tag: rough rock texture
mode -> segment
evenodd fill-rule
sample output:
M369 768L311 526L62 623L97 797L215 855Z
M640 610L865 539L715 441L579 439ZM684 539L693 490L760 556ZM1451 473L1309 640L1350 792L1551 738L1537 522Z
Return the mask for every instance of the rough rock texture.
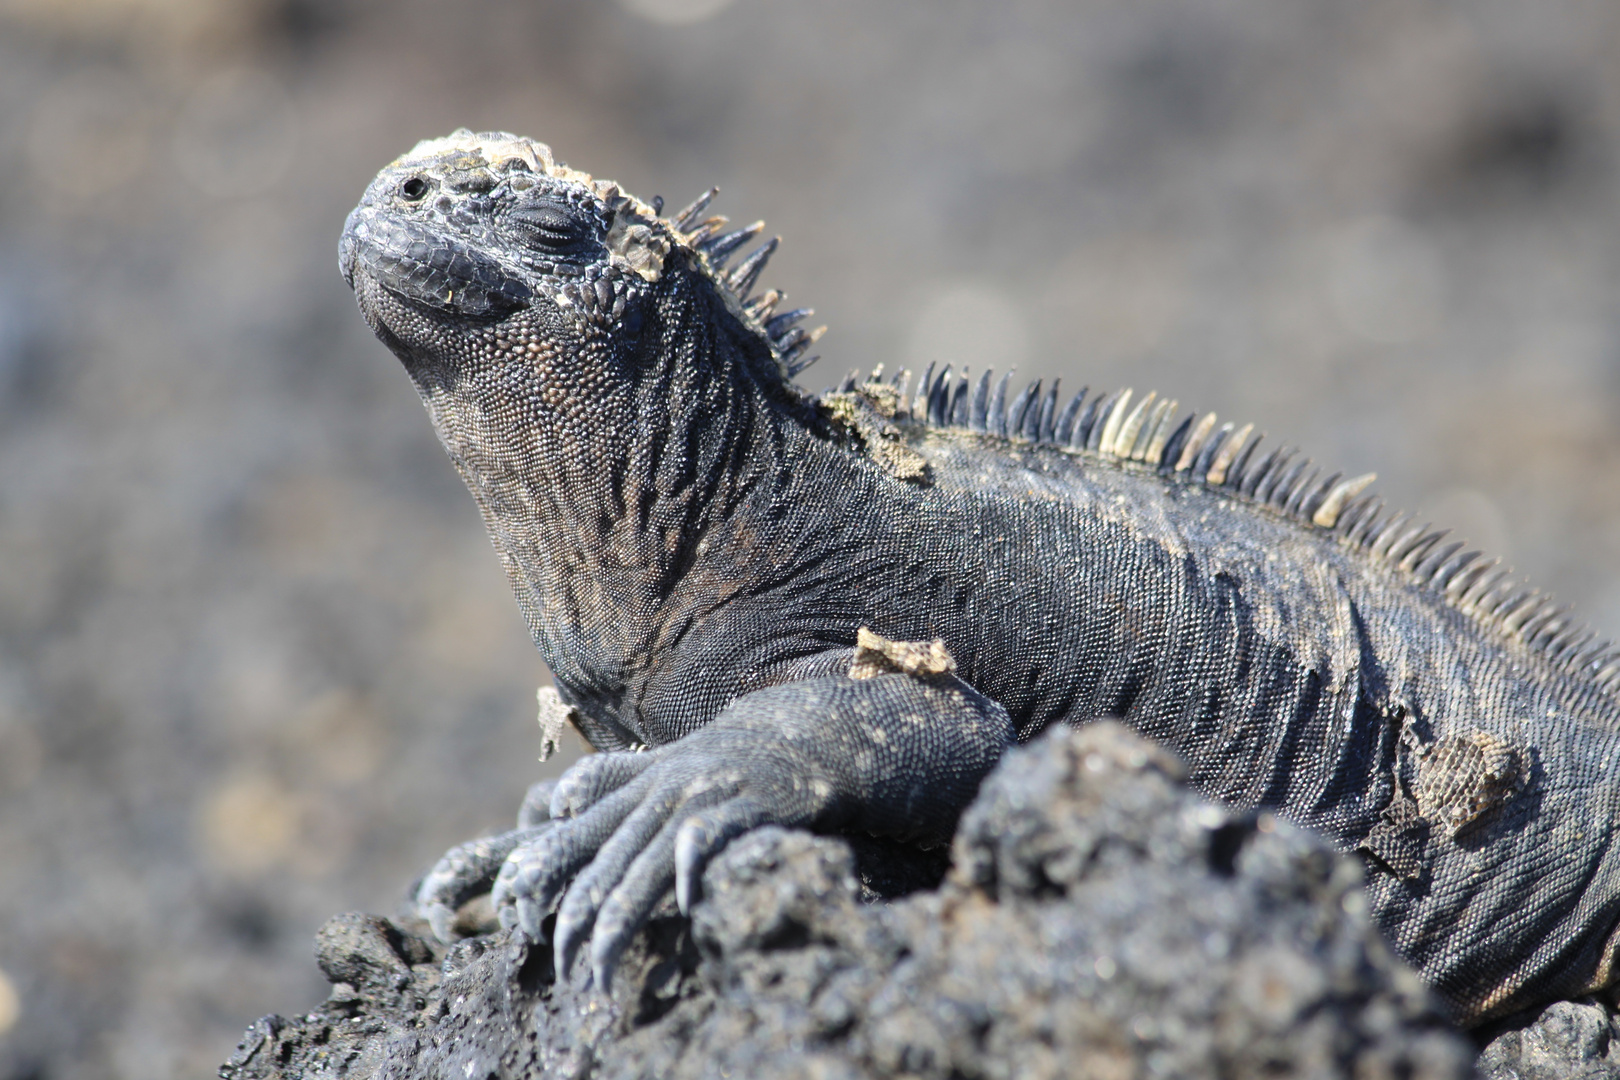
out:
M1620 1019L1609 1004L1591 1000L1557 1002L1530 1016L1521 1016L1500 1027L1500 1032L1487 1043L1478 1060L1478 1069L1484 1080L1613 1080L1620 1077Z
M1179 763L1121 728L1108 724L1054 733L1007 756L961 823L945 883L890 903L863 903L856 857L844 841L770 828L735 842L705 874L705 897L688 925L666 904L627 955L608 995L590 987L582 964L565 984L554 981L549 949L518 946L503 933L465 940L444 951L406 927L363 914L339 916L321 932L317 950L333 994L307 1017L257 1021L222 1075L230 1080L277 1077L802 1076L830 1077L1257 1076L1458 1077L1467 1075L1473 1048L1449 1028L1414 975L1390 954L1369 922L1357 864L1334 854L1313 836L1266 815L1235 815L1179 787Z

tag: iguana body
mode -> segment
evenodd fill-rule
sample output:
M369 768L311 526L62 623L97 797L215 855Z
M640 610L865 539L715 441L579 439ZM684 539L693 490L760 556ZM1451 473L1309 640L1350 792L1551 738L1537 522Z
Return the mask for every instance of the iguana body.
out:
M1614 981L1620 861L1608 859L1620 741L1615 655L1491 565L1381 512L1355 482L1322 479L1237 433L1122 394L1062 408L1055 389L1006 403L1004 385L925 377L917 391L875 381L809 400L788 381L808 337L766 297L746 299L774 241L727 276L724 259L757 229L725 235L697 209L674 218L553 161L546 147L507 135L464 133L421 145L381 173L346 226L341 260L369 322L411 372L448 451L477 500L542 654L599 753L565 776L551 807L566 819L517 834L495 893L507 919L537 938L545 910L578 871L558 914L556 947L564 965L587 932L600 978L671 880L688 904L702 863L737 833L765 822L941 839L1003 749L1051 724L1116 715L1182 754L1196 788L1240 807L1271 808L1370 856L1369 892L1382 928L1467 1022ZM945 650L893 646L935 638Z

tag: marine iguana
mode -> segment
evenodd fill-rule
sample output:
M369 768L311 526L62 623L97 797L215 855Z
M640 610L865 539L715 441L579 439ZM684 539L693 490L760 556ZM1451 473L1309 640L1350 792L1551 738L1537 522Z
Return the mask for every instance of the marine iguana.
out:
M1006 375L854 376L817 398L793 385L813 338L776 292L753 292L775 238L727 269L728 260L762 232L706 214L712 191L676 215L556 161L545 145L508 134L460 132L421 144L381 171L344 227L340 265L371 328L404 363L454 464L474 496L559 695L595 748L512 833L449 853L418 895L444 932L448 908L490 880L501 919L535 940L559 896L553 944L562 971L589 936L594 977L605 983L623 946L672 883L684 910L696 900L702 866L733 837L766 823L941 841L1001 753L1052 724L1115 716L1180 754L1195 788L1238 808L1269 808L1367 856L1369 900L1385 933L1466 1024L1615 983L1620 859L1609 858L1619 784L1610 772L1620 748L1620 654L1501 566L1364 493L1369 477L1325 476L1289 448L1263 453L1254 432L1126 391L1069 398L1036 382L1009 402Z

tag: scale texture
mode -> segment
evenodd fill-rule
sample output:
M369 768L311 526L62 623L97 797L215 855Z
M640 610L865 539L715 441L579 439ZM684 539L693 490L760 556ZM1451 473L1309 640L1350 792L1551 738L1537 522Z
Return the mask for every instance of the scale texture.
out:
M1614 983L1620 884L1608 849L1616 808L1620 662L1611 648L1500 566L1365 494L1368 478L1324 474L1289 450L1263 451L1253 432L1128 392L1077 396L947 371L850 378L817 398L793 386L816 336L757 283L774 239L728 266L761 231L705 216L708 196L675 215L556 162L544 145L506 134L461 132L420 145L382 171L346 224L339 257L368 323L402 360L481 512L569 716L596 748L513 833L454 851L425 879L417 901L442 936L461 902L490 888L503 925L529 940L550 940L562 972L587 950L593 978L606 987L620 956L672 885L683 911L697 904L705 864L739 835L772 823L940 844L1005 750L1053 726L1116 717L1177 753L1195 789L1238 810L1270 810L1365 858L1374 920L1466 1025Z

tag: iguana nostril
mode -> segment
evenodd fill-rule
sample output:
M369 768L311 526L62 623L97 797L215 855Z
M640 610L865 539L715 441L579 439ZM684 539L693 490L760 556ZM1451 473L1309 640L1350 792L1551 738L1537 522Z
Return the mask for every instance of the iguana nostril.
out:
M420 176L412 176L401 184L400 193L403 198L412 201L418 200L425 196L430 188L428 182Z

